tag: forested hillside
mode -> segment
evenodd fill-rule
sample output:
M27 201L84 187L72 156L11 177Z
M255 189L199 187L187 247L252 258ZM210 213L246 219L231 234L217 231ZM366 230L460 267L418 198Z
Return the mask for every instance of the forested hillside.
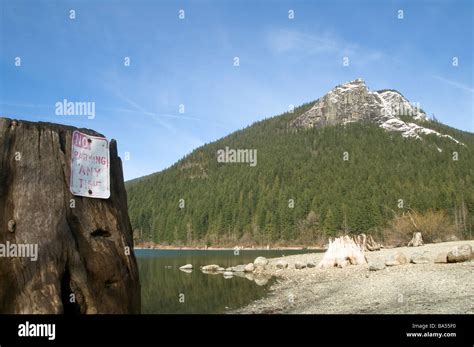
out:
M341 232L368 232L383 238L382 233L393 219L410 211L419 213L442 211L459 234L469 237L472 233L474 218L474 135L431 121L417 121L424 126L452 136L465 145L460 145L448 139L434 135L425 135L422 139L406 138L395 132L388 132L373 124L361 122L307 129L296 129L289 126L290 121L311 108L312 103L297 108L292 114L288 113L258 122L215 142L200 147L168 169L127 183L130 216L133 228L140 231L141 239L158 243L198 245L269 244L301 243L309 245ZM237 149L257 149L258 163L254 168L247 163L219 163L216 159L217 150L227 147Z

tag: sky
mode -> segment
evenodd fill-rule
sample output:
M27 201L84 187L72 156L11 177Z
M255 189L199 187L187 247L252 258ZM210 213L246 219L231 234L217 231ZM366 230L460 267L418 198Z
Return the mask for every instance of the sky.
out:
M427 114L453 127L474 133L473 41L474 15L473 1L374 1L345 1L225 0L166 1L120 0L85 1L0 0L0 115L18 119L54 122L93 129L117 141L126 180L165 169L198 147L258 121L287 111L290 105L298 105L315 100L337 85L361 77L371 90L396 89L412 102L417 102ZM56 103L64 101L94 103L95 116L57 114ZM348 57L349 65L344 67L343 58Z

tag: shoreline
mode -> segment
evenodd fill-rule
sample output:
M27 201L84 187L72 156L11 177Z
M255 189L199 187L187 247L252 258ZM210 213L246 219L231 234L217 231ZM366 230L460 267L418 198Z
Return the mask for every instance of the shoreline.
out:
M439 253L447 252L456 246L467 244L474 248L474 240L464 240L430 244L418 247L408 247L388 248L372 252L365 252L368 263L383 262L398 252L402 252L408 259L417 252L430 260L425 264L406 264L388 267L378 271L368 271L368 265L352 265L342 268L332 268L320 269L316 267L300 269L295 269L295 262L313 262L318 264L325 253L308 253L275 258L270 258L264 273L275 277L276 281L270 288L266 296L244 307L228 312L232 314L474 314L474 275L474 259L459 263L433 263ZM282 260L288 262L288 269L277 269L275 264Z
M148 247L140 246L136 246L133 250L231 250L233 251L237 249L240 251L242 250L245 251L253 250L254 251L267 251L290 250L304 250L325 251L326 248L310 246L306 247L300 247L296 246L292 247L291 246L287 247L236 247L191 247L161 246Z

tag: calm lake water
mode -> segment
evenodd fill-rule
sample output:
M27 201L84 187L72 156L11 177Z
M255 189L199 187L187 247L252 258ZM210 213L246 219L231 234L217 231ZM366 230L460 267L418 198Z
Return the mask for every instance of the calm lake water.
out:
M256 257L263 256L269 258L278 256L315 252L303 250L240 250L238 255L235 255L233 250L158 250L140 249L135 251L138 263L141 283L142 313L191 314L221 313L244 306L264 296L275 279L270 279L267 284L260 285L255 282L244 277L235 276L229 279L225 279L222 274L203 274L198 267L211 264L217 264L225 268L232 266L253 262ZM179 267L189 263L195 267L191 273L182 272Z

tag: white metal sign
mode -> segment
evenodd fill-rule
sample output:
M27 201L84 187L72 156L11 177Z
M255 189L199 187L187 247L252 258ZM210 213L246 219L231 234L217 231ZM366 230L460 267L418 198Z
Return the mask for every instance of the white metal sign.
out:
M72 194L92 198L97 198L108 199L110 196L110 176L109 153L109 141L105 138L87 135L78 131L74 131L72 137L70 190Z

